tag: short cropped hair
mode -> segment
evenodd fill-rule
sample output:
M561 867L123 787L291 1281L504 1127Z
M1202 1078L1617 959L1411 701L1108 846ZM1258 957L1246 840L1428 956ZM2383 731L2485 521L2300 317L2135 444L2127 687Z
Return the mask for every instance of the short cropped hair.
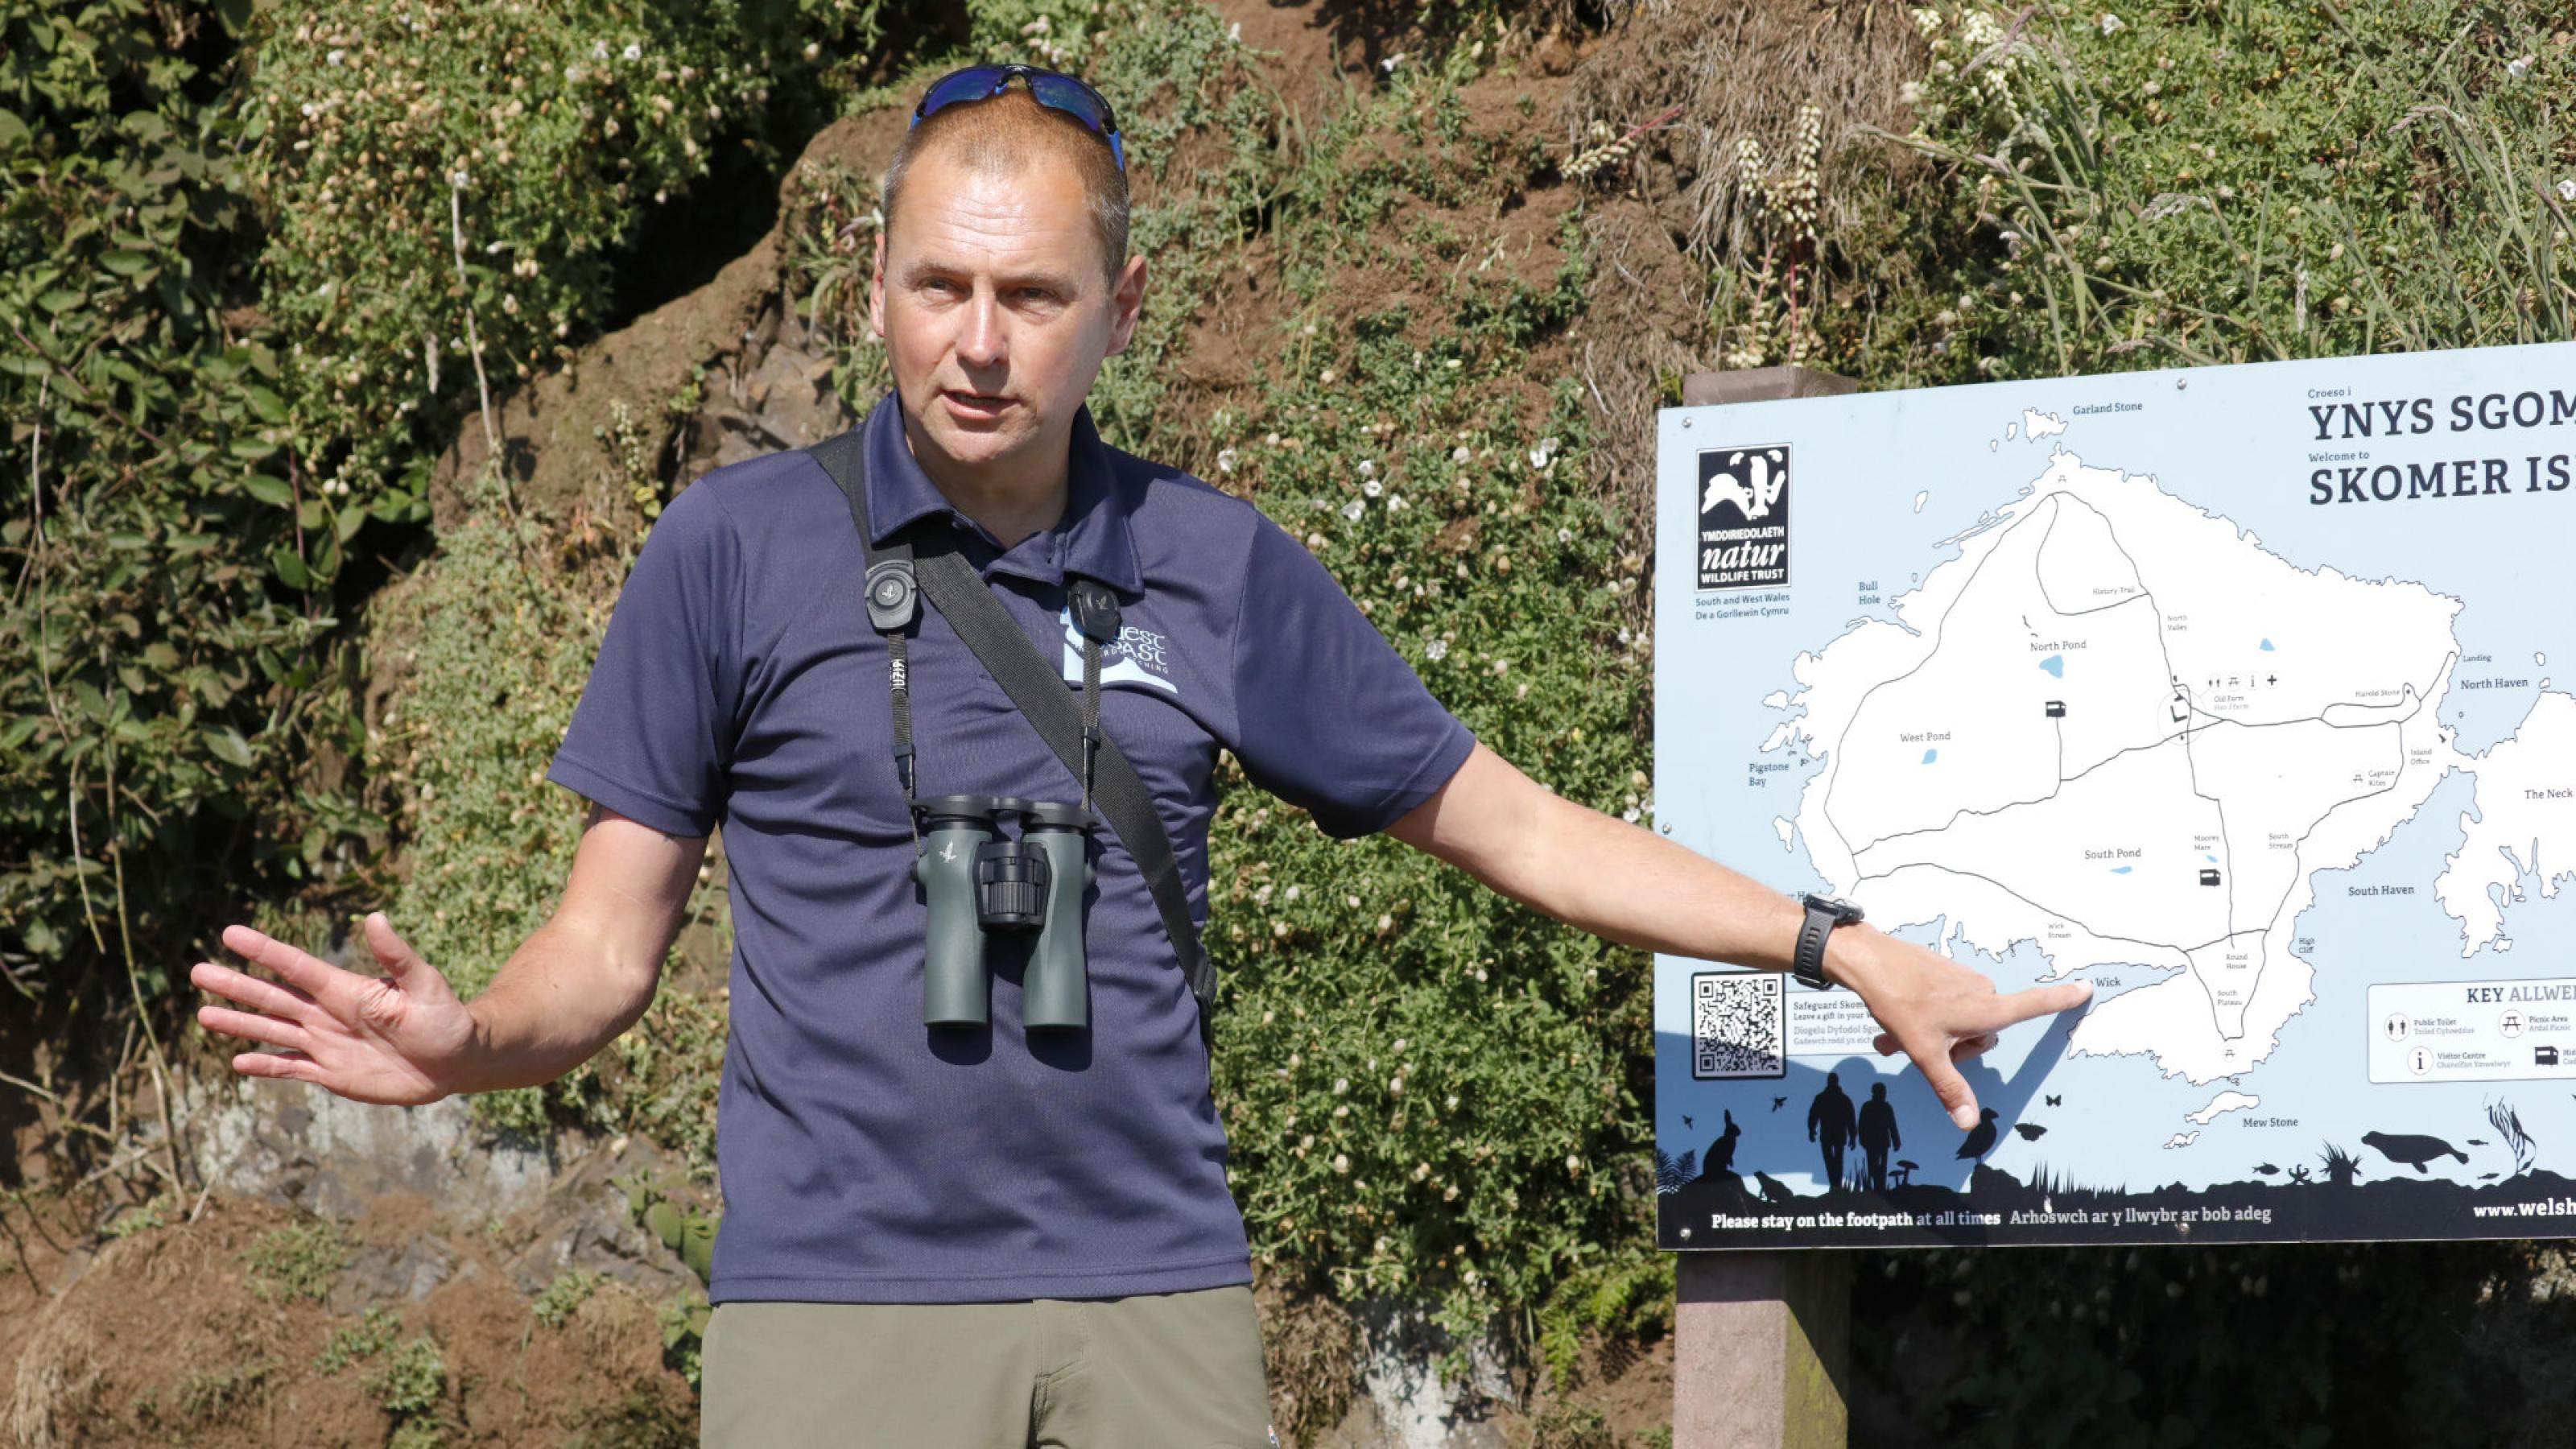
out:
M1026 93L1025 82L987 100L949 104L912 128L898 147L884 175L881 191L884 226L890 233L911 164L934 147L951 154L968 170L984 174L1013 174L1036 160L1071 166L1088 200L1091 224L1101 246L1106 274L1114 279L1127 257L1130 199L1125 176L1106 141L1075 118L1040 103Z

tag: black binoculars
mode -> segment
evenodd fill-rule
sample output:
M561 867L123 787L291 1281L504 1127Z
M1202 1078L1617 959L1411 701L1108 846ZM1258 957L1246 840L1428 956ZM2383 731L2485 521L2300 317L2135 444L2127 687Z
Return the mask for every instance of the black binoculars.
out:
M927 798L916 805L923 822L923 847L914 869L928 899L923 1020L929 1026L977 1026L989 1024L985 934L1036 932L1023 980L1023 1023L1028 1030L1079 1030L1088 1026L1082 899L1095 878L1088 856L1090 819L1079 806L1008 797L962 795ZM998 816L1020 816L1019 838L998 835Z

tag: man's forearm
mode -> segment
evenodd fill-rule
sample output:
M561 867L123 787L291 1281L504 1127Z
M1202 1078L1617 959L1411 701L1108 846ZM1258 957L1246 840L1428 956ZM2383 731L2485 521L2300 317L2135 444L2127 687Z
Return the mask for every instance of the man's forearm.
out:
M1622 944L1668 954L1786 971L1804 914L1794 899L1645 829L1551 795L1534 825L1532 847L1491 885L1567 923Z
M457 1091L474 1092L543 1084L577 1068L635 1022L650 1004L658 975L615 961L606 943L559 914L531 935L467 1009L474 1022L474 1046Z

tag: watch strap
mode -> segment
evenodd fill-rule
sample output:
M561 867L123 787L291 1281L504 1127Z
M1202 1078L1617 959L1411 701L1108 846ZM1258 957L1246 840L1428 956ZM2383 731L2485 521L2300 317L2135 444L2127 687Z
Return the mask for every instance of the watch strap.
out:
M1831 931L1844 922L1844 915L1809 900L1804 902L1805 914L1797 939L1791 973L1799 982L1816 989L1831 989L1834 983L1824 975L1823 967L1826 944Z

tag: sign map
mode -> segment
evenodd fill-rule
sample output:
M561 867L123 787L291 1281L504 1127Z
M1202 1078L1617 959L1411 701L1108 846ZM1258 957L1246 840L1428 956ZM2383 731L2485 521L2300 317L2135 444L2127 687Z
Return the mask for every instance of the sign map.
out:
M1685 957L1657 958L1659 1240L1665 1248L2564 1236L2576 1231L2576 1055L2576 905L2557 898L2576 867L2576 657L2564 556L2576 533L2576 343L2026 381L1663 411L1659 436L1655 823L1673 839L1788 892L1824 891L1859 903L1873 924L1978 967L2004 990L2077 978L2095 985L2087 1008L2013 1029L1967 1069L1985 1120L1962 1134L1853 996Z

